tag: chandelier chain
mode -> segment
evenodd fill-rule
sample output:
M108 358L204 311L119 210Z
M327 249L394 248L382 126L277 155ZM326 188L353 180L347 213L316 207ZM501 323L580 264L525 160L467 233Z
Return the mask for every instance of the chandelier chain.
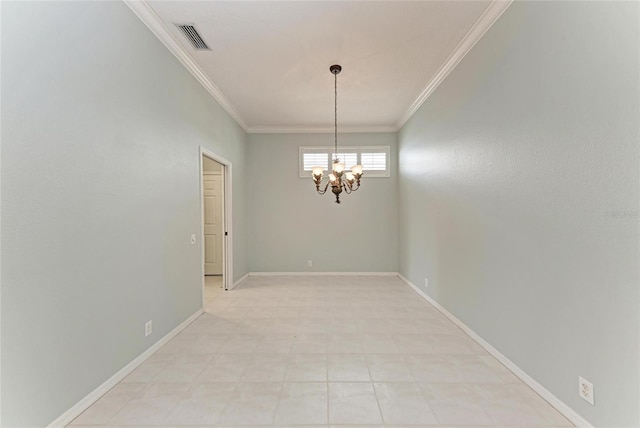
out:
M337 140L337 73L334 73L334 134L335 154L335 158L338 159Z

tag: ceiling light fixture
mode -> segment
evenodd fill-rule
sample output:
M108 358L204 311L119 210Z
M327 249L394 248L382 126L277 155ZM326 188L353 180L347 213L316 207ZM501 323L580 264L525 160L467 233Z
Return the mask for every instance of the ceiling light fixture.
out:
M363 170L362 165L355 165L351 167L351 172L345 172L345 164L339 160L338 154L337 133L337 76L343 68L339 65L332 65L329 70L334 76L334 94L335 98L334 109L334 159L332 163L332 172L329 176L329 180L321 191L321 184L323 176L324 166L316 166L312 167L312 175L316 188L317 193L321 195L325 194L330 184L332 192L336 197L336 203L340 203L339 197L343 190L348 194L356 190L360 187L360 180L363 174Z

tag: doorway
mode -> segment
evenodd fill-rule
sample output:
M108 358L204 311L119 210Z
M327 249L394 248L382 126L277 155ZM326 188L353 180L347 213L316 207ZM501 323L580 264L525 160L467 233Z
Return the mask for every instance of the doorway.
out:
M224 207L224 190L223 185L224 181L223 170L223 165L203 155L203 190L204 212L204 220L203 224L204 238L205 276L223 276L223 237L224 229L223 221L224 215L223 211Z
M202 269L203 286L202 293L202 301L203 307L223 291L231 289L233 284L232 268L231 233L231 163L216 154L201 147L200 154L201 233Z

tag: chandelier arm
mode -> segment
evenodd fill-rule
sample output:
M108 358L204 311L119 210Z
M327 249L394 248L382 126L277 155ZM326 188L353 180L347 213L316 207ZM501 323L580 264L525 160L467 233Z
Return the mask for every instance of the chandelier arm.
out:
M348 181L344 181L343 186L346 193L349 194L353 191L352 190L351 186Z
M327 190L329 185L329 181L328 180L323 190L320 190L320 184L319 182L316 186L316 190L318 194L323 195L325 194Z

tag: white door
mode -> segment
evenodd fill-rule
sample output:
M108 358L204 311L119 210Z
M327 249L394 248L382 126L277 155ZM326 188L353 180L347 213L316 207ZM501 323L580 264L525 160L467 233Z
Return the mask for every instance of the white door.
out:
M223 237L224 233L223 222L223 176L221 172L204 172L203 177L204 205L204 230L205 264L205 275L221 275L223 272Z

